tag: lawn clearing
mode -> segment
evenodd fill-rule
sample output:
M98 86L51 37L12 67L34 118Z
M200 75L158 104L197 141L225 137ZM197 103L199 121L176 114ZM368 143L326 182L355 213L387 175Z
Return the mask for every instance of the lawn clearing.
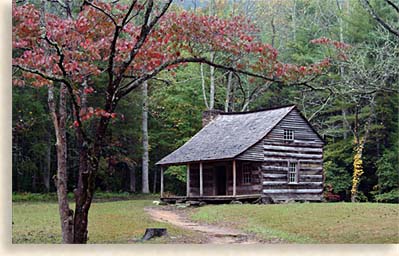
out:
M316 204L304 203L302 204L258 205L211 205L199 208L192 212L191 217L194 220L214 224L220 224L232 226L247 232L252 232L265 239L276 238L280 238L288 242L301 243L399 243L399 209L397 204L359 203L322 203Z
M134 240L139 239L143 236L146 228L153 227L164 227L168 229L169 237L159 238L145 242L146 243L197 243L200 238L195 232L180 229L168 224L153 221L144 211L144 207L152 205L152 201L146 200L131 200L127 201L122 201L98 203L93 203L89 217L89 239L88 243L134 243ZM60 222L58 212L58 205L55 203L14 203L12 204L13 210L13 222L12 239L13 243L60 243L61 239Z

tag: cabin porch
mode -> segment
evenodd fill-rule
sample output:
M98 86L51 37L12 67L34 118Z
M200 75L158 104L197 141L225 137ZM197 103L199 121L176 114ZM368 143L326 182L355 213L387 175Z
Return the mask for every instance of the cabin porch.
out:
M204 202L208 204L214 204L229 203L233 201L248 202L250 203L256 201L261 198L261 194L250 194L248 195L238 195L234 196L230 195L224 196L189 196L191 197L183 196L175 196L161 197L161 201L168 203L174 204L175 203L183 203L189 201L200 201Z
M229 160L231 161L216 161L208 162L188 163L186 166L187 175L186 190L186 196L169 196L164 192L163 179L163 168L161 168L161 200L168 203L190 201L204 201L208 203L221 203L233 201L254 201L260 197L262 188L261 183L261 162L249 161Z

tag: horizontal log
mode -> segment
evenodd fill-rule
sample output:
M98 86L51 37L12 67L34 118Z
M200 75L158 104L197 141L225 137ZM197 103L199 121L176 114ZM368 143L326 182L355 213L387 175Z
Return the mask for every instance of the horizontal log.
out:
M283 184L287 184L287 180L283 181L284 180L280 180L276 181L263 181L262 184L265 185L276 185Z
M322 165L323 164L323 160L322 159L318 160L320 159L300 159L300 162L301 164L306 163L311 163L318 164Z
M322 179L323 176L321 175L305 175L301 174L300 177L301 178L305 178L303 179L308 178L313 178Z
M286 162L292 159L288 158L290 157L285 158L279 157L280 158L266 157L264 159L265 162ZM322 164L322 159L300 159L300 162L313 163L318 163Z
M283 190L286 189L292 190L305 189L322 189L323 185L322 186L322 182L311 182L309 183L305 182L293 183L289 183L285 182L287 183L275 184L268 184L263 185L263 189Z
M312 148L322 148L323 146L323 144L319 142L308 142L304 143L292 142L288 144L289 143L284 142L284 140L283 139L275 140L270 140L267 138L263 141L265 145L283 146L287 146Z
M300 168L300 170L305 171L321 171L323 170L323 166L321 164L317 166L319 167L307 167L305 163L301 163Z
M263 191L262 192L266 194L270 194L287 193L310 193L308 194L322 193L323 191L322 187L321 189L263 189Z
M286 181L263 181L262 185L284 185L293 186L297 185L312 186L320 186L324 183L322 182L301 182L301 181L297 183L289 183Z
M266 173L262 175L264 176L262 177L267 178L287 178L287 174L272 174Z
M273 136L268 137L264 141L265 144L270 144L271 142L289 145L292 146L302 146L306 147L314 145L314 147L322 147L323 144L322 144L318 141L312 139L306 140L308 139L300 139L297 137L295 137L293 141L285 141L282 136L275 137Z
M249 156L245 154L245 155L237 157L236 159L238 160L249 161L253 161L262 162L263 160L263 152L260 153L256 156Z
M309 133L300 133L297 131L295 131L294 135L294 139L297 140L315 141L320 141L317 135L313 135ZM283 131L281 132L275 132L269 136L267 137L270 138L278 138L283 139L284 137L284 133Z
M288 173L287 171L266 171L262 174L276 174L285 175L283 176L287 177ZM263 177L265 177L264 175Z
M265 145L264 144L263 149L267 150L284 151L290 151L303 152L322 153L323 151L322 147L318 148L304 147L288 146L270 145Z
M288 157L306 159L322 159L322 155L320 154L312 154L300 153L282 152L268 151L264 151L265 158L267 156L273 156Z
M262 170L265 171L288 171L288 167L278 166L262 165Z

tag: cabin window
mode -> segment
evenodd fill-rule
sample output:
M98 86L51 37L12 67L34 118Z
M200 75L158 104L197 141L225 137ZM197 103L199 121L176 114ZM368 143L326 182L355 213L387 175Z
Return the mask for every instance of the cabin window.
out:
M284 129L284 141L293 141L294 139L294 130L286 129Z
M297 163L294 163L290 162L289 165L288 179L289 183L297 183Z
M251 179L251 166L249 165L243 165L242 182L244 184L251 184L252 180Z

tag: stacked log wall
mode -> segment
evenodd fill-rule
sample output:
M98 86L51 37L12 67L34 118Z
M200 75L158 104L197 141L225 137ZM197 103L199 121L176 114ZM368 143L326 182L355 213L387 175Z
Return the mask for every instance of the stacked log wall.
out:
M262 190L262 183L261 162L253 162L237 161L236 186L236 194L239 195L260 194ZM243 164L251 164L251 183L247 184L243 184ZM233 181L232 179L231 170L229 170L227 178L227 184L228 186L227 191L227 195L233 195Z
M297 110L294 110L284 118L262 141L263 147L262 182L262 191L264 195L271 198L275 201L286 201L290 200L311 201L321 201L323 189L323 142L302 117ZM289 183L288 171L290 162L297 163L297 183ZM294 131L294 141L284 141L284 129L289 129Z

